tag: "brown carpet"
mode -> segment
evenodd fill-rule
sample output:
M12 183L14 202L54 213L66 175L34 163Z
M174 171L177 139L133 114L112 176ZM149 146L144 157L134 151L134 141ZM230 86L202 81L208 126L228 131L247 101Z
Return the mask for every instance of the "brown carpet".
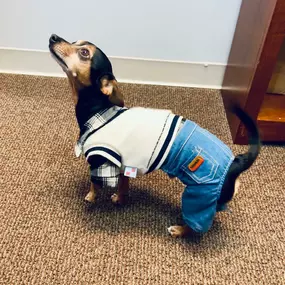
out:
M110 202L111 190L102 191L95 208L88 208L82 201L89 185L87 169L83 159L76 159L73 152L75 140L78 132L69 87L65 79L4 75L0 76L0 168L0 284L164 284L285 284L285 217L284 213L285 173L285 148L281 146L265 146L259 159L251 170L242 176L242 186L238 196L230 205L231 212L219 213L212 229L203 238L193 237L186 240L172 240L165 228L179 220L180 195L184 187L177 181L168 179L163 173L159 172L131 181L131 196L129 205L124 208L115 208ZM232 144L219 92L212 90L122 84L128 106L140 105L149 107L170 108L175 112L193 120L214 133L226 142ZM247 148L239 146L232 146L235 154Z

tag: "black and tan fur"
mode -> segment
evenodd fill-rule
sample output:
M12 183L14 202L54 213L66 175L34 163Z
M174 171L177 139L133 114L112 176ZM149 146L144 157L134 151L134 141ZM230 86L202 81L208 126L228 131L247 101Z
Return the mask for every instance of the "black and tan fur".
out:
M50 51L63 70L67 75L72 90L72 94L79 126L83 125L87 120L99 110L112 105L124 106L123 98L116 81L112 73L112 67L104 53L94 45L86 41L80 40L71 44L56 35L52 35L50 39ZM129 187L128 177L121 175L118 187L118 192L112 195L111 200L116 204L124 204ZM94 203L96 198L96 193L101 187L91 182L90 190L84 199L88 202Z
M75 106L76 115L80 130L85 122L98 111L113 105L124 106L123 96L119 88L112 69L111 63L105 54L97 47L89 42L81 40L73 43L68 42L56 35L51 35L49 47L52 54L63 70L67 74L72 90L73 99ZM225 203L230 201L236 192L239 184L238 178L240 174L251 166L257 157L260 150L260 145L258 129L252 119L240 108L236 106L232 110L241 120L249 131L250 137L250 147L247 153L236 156L227 174L221 193L219 200L220 203ZM111 196L113 203L118 204L124 204L129 187L129 183L128 178L121 175L118 187L118 192ZM173 226L168 229L171 235L175 237L179 237L187 235L192 230L187 226ZM94 204L96 196L96 192L101 188L97 185L91 183L90 192L86 195L85 200Z

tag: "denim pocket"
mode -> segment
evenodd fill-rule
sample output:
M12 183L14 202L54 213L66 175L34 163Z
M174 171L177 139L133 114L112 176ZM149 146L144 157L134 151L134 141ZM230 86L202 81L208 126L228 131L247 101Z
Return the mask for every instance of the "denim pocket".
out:
M216 174L219 166L218 162L208 153L204 150L198 147L195 147L195 148L191 154L191 155L181 167L181 168L183 172L197 183L199 184L208 183L215 179ZM191 165L194 159L198 157L198 156L202 158L203 160L202 164L195 170L190 170L189 165Z

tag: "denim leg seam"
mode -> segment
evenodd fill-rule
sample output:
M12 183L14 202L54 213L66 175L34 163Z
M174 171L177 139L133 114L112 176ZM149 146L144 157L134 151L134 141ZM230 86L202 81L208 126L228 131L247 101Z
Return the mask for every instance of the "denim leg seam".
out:
M197 124L195 124L195 126L191 132L188 136L186 140L184 142L182 146L181 146L179 151L175 157L172 161L172 162L169 166L170 169L171 167L178 157L183 149L186 143L188 142L189 138L190 138L197 127Z

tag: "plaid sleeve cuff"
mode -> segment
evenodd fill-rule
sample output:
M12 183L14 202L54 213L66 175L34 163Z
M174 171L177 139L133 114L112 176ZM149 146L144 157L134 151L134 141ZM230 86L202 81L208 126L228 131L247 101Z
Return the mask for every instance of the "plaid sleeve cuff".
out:
M101 165L100 167L91 169L91 181L96 184L101 186L102 187L117 187L120 173L120 169L116 165L109 161L107 161L107 162Z
M100 186L101 187L111 187L113 188L117 187L118 183L119 177L106 178L101 178L95 177L91 175L91 181L95 184Z

